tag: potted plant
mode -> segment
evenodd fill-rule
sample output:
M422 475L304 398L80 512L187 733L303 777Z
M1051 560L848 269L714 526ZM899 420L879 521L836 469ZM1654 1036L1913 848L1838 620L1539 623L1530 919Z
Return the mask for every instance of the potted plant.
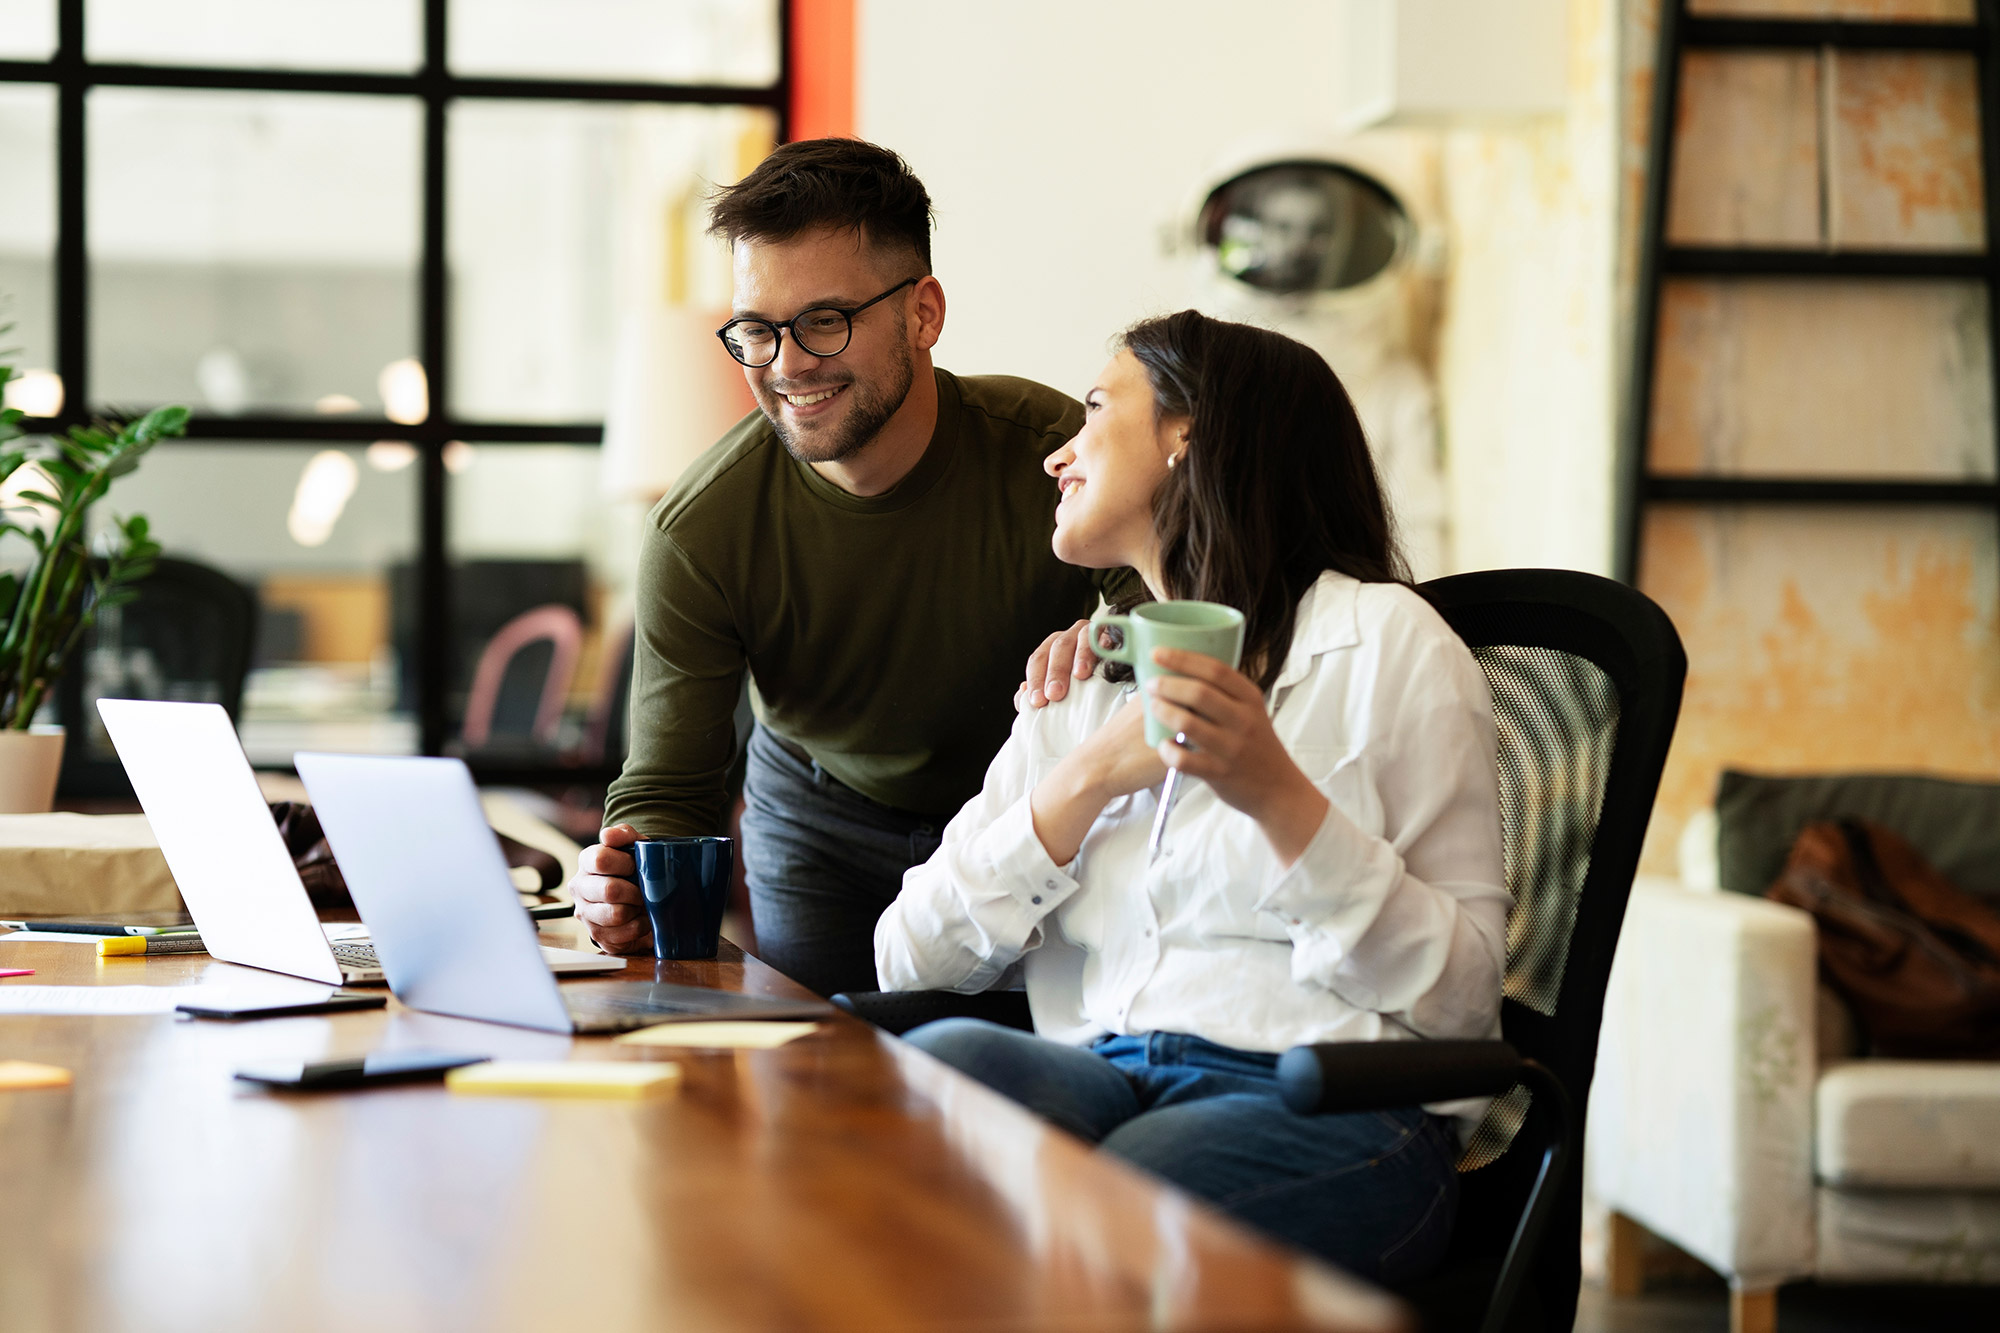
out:
M33 719L99 611L134 599L135 584L151 572L161 550L142 515L115 522L91 550L90 508L105 495L114 479L134 471L143 455L160 439L185 433L188 409L176 406L157 409L134 422L83 425L45 441L24 439L20 409L0 408L0 540L8 549L0 549L0 813L44 813L51 808L62 755L63 727L34 727ZM13 377L13 367L0 365L0 393ZM23 539L28 549L4 540L11 535Z

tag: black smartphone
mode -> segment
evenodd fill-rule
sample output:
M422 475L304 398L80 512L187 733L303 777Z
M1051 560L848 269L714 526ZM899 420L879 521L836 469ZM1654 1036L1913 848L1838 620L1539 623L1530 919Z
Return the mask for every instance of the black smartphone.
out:
M228 1020L246 1020L288 1016L311 1015L380 1008L386 1006L386 996L336 991L321 1000L279 1003L246 1000L239 1003L224 999L186 1003L176 1006L177 1011L198 1018Z
M536 921L553 920L571 918L574 914L574 904L570 902L551 903L527 905L526 909L529 916Z
M423 1049L371 1053L367 1056L320 1061L281 1060L258 1063L236 1070L235 1078L275 1088L299 1090L330 1090L356 1088L374 1084L442 1077L447 1070L490 1060L490 1056Z

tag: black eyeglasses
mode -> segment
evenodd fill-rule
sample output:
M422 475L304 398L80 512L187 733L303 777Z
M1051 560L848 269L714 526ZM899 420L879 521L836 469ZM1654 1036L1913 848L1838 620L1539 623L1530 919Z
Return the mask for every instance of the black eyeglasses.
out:
M820 359L843 353L851 341L854 317L899 291L922 280L913 276L853 308L826 306L811 308L787 321L777 322L753 318L734 318L715 332L733 358L748 368L762 368L776 361L784 332L789 329L801 349Z

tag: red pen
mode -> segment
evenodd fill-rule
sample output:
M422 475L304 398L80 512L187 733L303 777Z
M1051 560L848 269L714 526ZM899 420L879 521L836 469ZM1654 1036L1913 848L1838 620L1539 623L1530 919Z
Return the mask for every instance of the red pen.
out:
M35 969L0 969L0 978L9 977L33 975Z

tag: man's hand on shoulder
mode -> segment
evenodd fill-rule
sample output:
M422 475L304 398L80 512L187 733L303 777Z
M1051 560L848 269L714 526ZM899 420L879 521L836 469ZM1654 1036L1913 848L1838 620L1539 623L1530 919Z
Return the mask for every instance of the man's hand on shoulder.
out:
M1079 620L1068 629L1052 634L1035 650L1028 662L1021 691L1030 707L1039 708L1066 697L1071 679L1087 679L1096 668L1098 659L1089 641L1089 620Z
M626 954L650 951L651 927L637 882L634 857L628 849L639 835L630 825L620 824L602 830L599 842L581 851L577 873L570 885L577 918L584 922L594 943L609 953Z

